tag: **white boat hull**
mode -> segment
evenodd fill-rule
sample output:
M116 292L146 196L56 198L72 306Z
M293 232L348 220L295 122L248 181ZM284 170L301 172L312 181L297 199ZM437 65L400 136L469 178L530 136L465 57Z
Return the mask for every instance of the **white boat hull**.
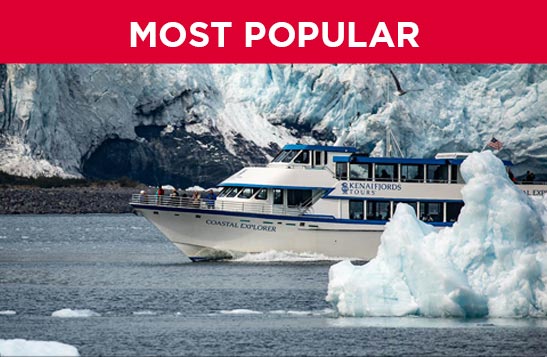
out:
M287 217L272 215L260 215L216 210L142 206L134 205L135 210L151 222L178 248L193 261L228 258L248 253L258 253L272 250L322 254L328 257L353 258L367 261L376 256L384 226L373 224L359 224L309 217Z

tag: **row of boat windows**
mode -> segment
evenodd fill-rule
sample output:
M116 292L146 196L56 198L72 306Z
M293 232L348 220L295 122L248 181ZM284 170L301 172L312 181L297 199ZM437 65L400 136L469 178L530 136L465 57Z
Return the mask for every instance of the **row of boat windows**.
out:
M389 181L394 182L424 182L424 177L427 182L446 183L449 181L449 169L450 171L450 183L458 183L458 166L454 165L426 164L383 164L361 163L350 163L348 172L348 163L336 163L336 175L338 179L363 180Z
M430 222L455 222L463 206L463 203L457 202L416 202L403 202L412 206L417 214L417 217L423 221ZM398 201L377 201L349 200L349 218L353 220L389 220L396 208Z
M271 162L293 163L302 164L311 164L312 152L315 156L314 165L327 165L327 156L321 151L299 150L282 150Z
M218 197L238 198L247 199L253 198L259 200L267 200L268 196L268 190L265 188L236 187L235 187L224 187L220 193L219 193Z
M312 190L305 190L287 189L287 190L275 188L274 189L270 189L273 196L273 204L285 205L285 201L288 206L296 206L310 201L312 196ZM266 201L268 198L269 193L267 188L236 187L224 187L217 197L248 199L252 199ZM284 193L286 190L286 196Z

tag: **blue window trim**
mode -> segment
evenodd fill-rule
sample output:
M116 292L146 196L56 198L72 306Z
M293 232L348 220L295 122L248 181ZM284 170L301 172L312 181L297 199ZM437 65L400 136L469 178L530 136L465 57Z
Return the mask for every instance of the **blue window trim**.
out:
M325 199L330 199L353 200L357 200L378 201L382 201L405 202L409 202L432 203L445 203L443 202L452 203L464 203L464 200L432 199L410 198L403 198L381 197L374 197L352 196L326 196Z
M419 165L428 164L443 165L449 162L445 159L423 159L401 158L382 158L376 157L354 156L334 156L333 161L337 163L340 162L360 163L391 164L396 164Z
M224 182L218 185L220 187L238 187L261 188L285 189L304 190L326 190L330 192L334 189L331 187L322 187L300 186L291 186L269 185L251 184L237 183Z
M313 150L317 151L336 152L340 152L353 153L357 152L357 149L353 147L331 146L314 145L296 144L288 144L283 147L283 150Z
M375 157L370 157L355 155L350 156L334 156L332 160L336 163L365 163L386 164L421 165L425 164L434 165L444 165L448 164L455 165L461 165L464 159L435 159L433 158L429 159L407 158ZM513 166L512 161L502 160L505 166Z

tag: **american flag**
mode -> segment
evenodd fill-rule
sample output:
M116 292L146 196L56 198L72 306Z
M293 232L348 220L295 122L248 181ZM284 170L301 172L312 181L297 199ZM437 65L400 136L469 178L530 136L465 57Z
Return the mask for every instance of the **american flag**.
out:
M486 145L494 149L499 151L503 147L503 143L495 138L496 137L492 137L492 138L488 144Z

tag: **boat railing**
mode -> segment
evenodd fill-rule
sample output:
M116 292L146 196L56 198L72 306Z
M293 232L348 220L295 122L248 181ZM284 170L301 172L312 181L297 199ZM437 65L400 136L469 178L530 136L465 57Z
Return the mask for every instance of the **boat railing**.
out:
M137 194L132 194L131 204L181 208L208 209L215 210L241 212L263 214L273 214L280 215L299 216L303 214L307 211L308 207L293 206L287 207L277 207L267 203L245 202L241 202L209 199L205 198L196 199L189 197L159 195Z

